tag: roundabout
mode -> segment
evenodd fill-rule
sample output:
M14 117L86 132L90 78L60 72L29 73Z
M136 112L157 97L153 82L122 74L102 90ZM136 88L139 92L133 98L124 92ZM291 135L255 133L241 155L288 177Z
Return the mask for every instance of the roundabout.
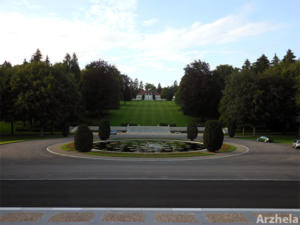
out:
M184 179L191 179L212 180L216 179L227 180L299 180L300 176L300 169L299 165L300 157L299 151L295 150L288 145L283 144L265 143L259 143L254 141L231 138L225 138L225 143L229 143L233 145L249 148L249 152L239 154L238 149L227 156L220 156L224 153L218 153L218 158L211 156L173 158L149 159L118 157L98 157L87 155L72 155L72 152L61 150L59 146L73 141L73 137L55 139L30 141L19 143L14 143L0 146L0 156L1 162L0 179L57 179L61 180L66 179ZM186 141L186 135L178 135L170 134L165 136L151 135L139 135L138 139L152 138L173 139ZM137 135L127 134L119 134L111 137L111 140L132 139L136 139ZM53 153L53 146L57 146L59 152ZM201 136L196 141L201 141ZM51 152L47 151L47 147Z
M106 142L100 141L95 143L91 152L79 152L75 150L73 143L63 143L57 144L47 147L47 151L53 154L66 157L86 159L111 160L148 161L172 161L193 160L216 159L239 155L247 153L250 150L245 146L234 144L225 143L217 153L207 151L201 142L177 140L168 140L146 139L127 139L125 143L127 147L132 145L132 149L129 148L124 151L124 141L120 140L115 140ZM104 143L117 146L117 150L106 150ZM135 149L139 147L139 151ZM134 145L138 143L138 146ZM190 149L184 149L188 147Z

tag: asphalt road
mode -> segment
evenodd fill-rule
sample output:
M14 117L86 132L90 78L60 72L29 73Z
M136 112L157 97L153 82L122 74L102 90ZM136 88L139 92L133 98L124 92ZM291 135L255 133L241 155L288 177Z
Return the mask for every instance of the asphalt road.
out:
M99 180L47 181L22 181L0 181L1 195L0 206L12 207L154 207L181 208L185 207L192 208L292 208L300 208L300 181L294 181L285 182L279 181L188 181L148 180Z
M187 161L131 161L97 160L70 158L54 155L46 151L47 146L57 143L71 141L72 138L61 139L41 140L10 144L0 146L0 206L72 206L81 207L86 206L97 207L222 207L291 208L300 208L300 152L286 145L261 143L236 139L225 140L249 147L250 151L242 155L219 159L206 159ZM115 138L135 138L128 136L120 136Z
M204 159L188 161L136 161L96 160L72 158L54 155L46 151L46 147L55 143L72 141L72 137L67 139L40 140L4 145L0 146L0 179L59 179L63 180L68 179L182 179L222 179L245 180L251 179L276 180L300 180L300 151L294 149L287 145L266 143L258 143L254 141L250 141L235 139L228 139L228 141L248 146L250 150L247 154L225 158L215 159ZM176 138L181 138L177 134ZM124 138L124 135L119 135Z

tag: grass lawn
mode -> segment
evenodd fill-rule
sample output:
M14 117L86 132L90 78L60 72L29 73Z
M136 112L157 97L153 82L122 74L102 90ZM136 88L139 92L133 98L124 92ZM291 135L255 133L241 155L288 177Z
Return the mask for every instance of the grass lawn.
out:
M40 136L40 132L26 131L16 131L17 127L21 128L23 124L23 123L19 121L15 122L14 127L14 131L15 135L13 136L10 135L11 131L10 123L0 121L0 145L2 144L6 144L20 142L32 140L46 139L53 138L58 138L63 137L61 133L62 132L54 132L54 135L49 132L44 132L44 136Z
M7 136L0 136L0 145L5 144L21 142L25 141L36 140L46 139L55 138L63 138L63 136L58 134L51 135L37 136L40 134L36 134L34 135L25 135Z
M253 140L255 141L258 137L263 136L269 136L273 139L274 143L290 144L290 145L297 139L296 136L290 135L273 135L263 134L265 135L248 136L237 136L236 138L249 140Z
M180 110L179 106L178 106L172 101L130 101L132 102L121 103L120 109L116 110L110 110L108 118L112 126L119 126L123 123L135 123L139 125L146 126L155 126L161 123L171 124L174 123L178 126L186 126L190 122L194 121L195 118L188 116L184 115Z

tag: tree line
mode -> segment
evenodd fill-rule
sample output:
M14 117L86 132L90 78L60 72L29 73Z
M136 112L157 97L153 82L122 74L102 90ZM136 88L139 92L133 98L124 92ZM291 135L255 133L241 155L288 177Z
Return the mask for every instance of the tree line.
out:
M181 80L176 96L176 103L180 105L183 112L188 115L198 117L200 121L205 121L211 119L220 119L226 126L249 127L253 128L254 133L256 128L285 131L296 129L296 118L300 108L300 60L296 60L294 53L289 49L281 61L275 54L271 62L264 54L252 63L247 59L241 68L236 68L230 65L218 65L215 70L210 70L209 64L200 60L197 60L187 65L184 69L185 73Z
M22 121L30 127L39 129L42 135L45 129L63 129L72 124L85 123L89 123L90 119L101 119L109 109L116 109L120 107L120 101L128 101L132 99L143 86L142 80L139 84L138 79L133 80L126 75L121 73L116 67L102 60L94 61L85 66L85 68L81 70L78 64L78 59L75 53L73 55L67 54L62 62L52 64L47 55L43 61L42 53L38 49L32 56L29 62L25 61L20 65L12 65L6 61L0 66L0 121L10 122L12 135L14 131L14 123L17 121Z

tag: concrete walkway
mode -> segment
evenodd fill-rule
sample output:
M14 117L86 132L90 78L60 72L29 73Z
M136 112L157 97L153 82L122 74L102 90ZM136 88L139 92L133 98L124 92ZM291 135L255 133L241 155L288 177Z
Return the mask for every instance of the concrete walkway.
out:
M266 220L269 224L273 223L269 220L273 219L278 224L294 224L296 220L300 221L300 210L287 209L203 209L199 208L195 209L163 208L76 208L0 208L0 221L1 225L22 224L58 224L62 225L67 224L74 224L78 225L89 224L95 224L99 225L104 224L143 224L147 225L158 224L156 225L165 224L237 224L258 224Z
M166 126L165 127L163 126L128 126L127 129L127 133L130 134L145 134L145 133L149 134L153 133L154 134L169 134L170 132L170 128Z

